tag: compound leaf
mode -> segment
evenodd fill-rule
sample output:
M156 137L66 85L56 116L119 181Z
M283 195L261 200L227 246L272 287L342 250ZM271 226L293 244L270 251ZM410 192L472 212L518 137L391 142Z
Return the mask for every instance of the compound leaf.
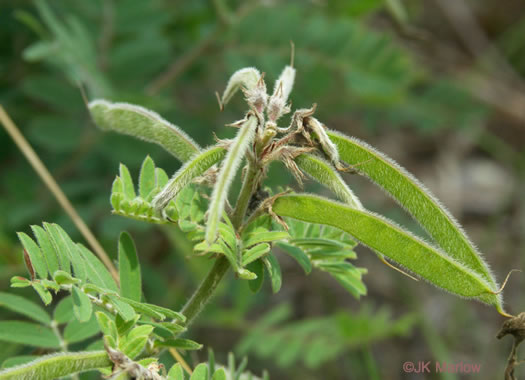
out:
M60 346L58 339L51 329L38 324L28 322L16 321L0 321L0 341L23 344L31 346L47 348L53 348L58 349Z
M140 170L139 181L139 195L143 198L147 198L150 193L152 192L155 187L156 183L155 172L155 165L153 160L148 155L144 160Z
M120 284L120 294L124 297L140 302L142 293L141 271L136 250L135 245L130 235L126 232L122 232L119 239L118 249Z
M46 325L49 325L51 321L50 317L44 309L39 305L23 297L16 295L8 293L0 292L0 307L2 307L26 316L36 321Z
M89 298L90 297L77 287L73 285L72 290L72 296L74 308L74 313L77 319L81 322L86 322L90 319L92 312L92 304Z

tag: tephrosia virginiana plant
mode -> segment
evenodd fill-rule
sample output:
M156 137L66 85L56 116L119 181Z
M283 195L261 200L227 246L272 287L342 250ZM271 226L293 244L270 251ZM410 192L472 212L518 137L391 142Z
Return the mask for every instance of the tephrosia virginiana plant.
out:
M285 67L269 94L263 75L256 68L244 68L233 74L219 100L222 109L240 89L246 99L248 110L242 118L228 126L238 129L234 139L217 141L216 145L203 149L184 132L155 113L136 105L94 99L88 105L93 120L101 129L126 134L160 145L184 164L170 179L148 156L142 166L137 189L126 166L122 165L111 190L111 204L115 214L148 222L178 226L194 243L194 252L215 259L212 269L181 311L175 311L143 302L139 260L131 237L123 232L119 242L119 284L115 281L97 258L84 246L74 243L58 225L33 226L34 239L23 233L19 234L31 279L16 277L11 280L14 287L33 286L46 305L52 301L52 292L66 291L72 293L61 310L71 307L78 322L92 321L91 336L102 330L104 350L69 353L65 341L56 327L62 316L59 310L52 320L40 307L17 308L18 298L13 296L13 308L40 322L45 333L38 338L48 347L61 348L63 352L0 372L0 379L54 378L96 368L113 378L182 379L186 376L179 363L165 373L157 365L158 353L165 348L198 349L200 344L180 337L208 302L224 275L231 269L240 280L248 281L252 290L258 291L267 275L274 293L280 290L282 274L273 248L278 247L297 261L308 274L314 267L329 273L357 298L367 292L360 278L365 270L352 265L347 259L356 258L352 249L358 241L375 251L381 260L397 269L461 297L484 302L506 317L498 283L478 251L454 218L422 184L393 160L360 140L329 129L315 116L316 105L294 111L289 125L282 125L282 116L291 112L289 98L297 72L291 65ZM363 175L382 188L413 216L433 240L426 241L381 215L368 211L338 173L349 171ZM270 164L281 161L300 185L307 176L332 191L333 198L265 188L264 183ZM227 371L215 368L212 360L195 368L191 379L225 379ZM235 176L242 176L242 187L234 202L230 189ZM227 376L238 379L243 368ZM24 326L13 324L11 328L23 330Z

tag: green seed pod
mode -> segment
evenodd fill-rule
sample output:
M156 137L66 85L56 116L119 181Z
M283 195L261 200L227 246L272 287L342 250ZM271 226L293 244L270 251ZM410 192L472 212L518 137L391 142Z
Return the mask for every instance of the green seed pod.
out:
M433 245L420 239L388 219L374 213L364 210L359 210L318 196L297 194L279 197L274 203L272 209L279 216L290 217L307 222L328 225L338 228L350 234L373 250L388 257L407 269L436 286L461 297L476 299L496 307L498 311L502 311L502 301L499 295L494 294L491 285L480 275L463 264L455 260Z
M197 143L184 132L176 126L170 123L154 112L146 109L140 106L123 103L112 103L105 100L95 100L87 104L95 123L103 130L110 130L135 137L161 146L181 161L185 162L201 150Z
M222 163L212 195L208 212L208 222L206 228L206 242L210 245L215 241L219 225L224 209L230 185L247 150L254 138L258 121L255 116L251 115L248 117L230 146L226 156Z
M333 191L339 199L349 205L358 209L364 209L360 201L329 162L319 157L309 154L301 154L294 159L298 167L312 178Z
M154 208L159 211L164 209L168 205L171 200L175 198L180 191L193 180L205 173L208 169L222 160L226 154L226 149L217 146L213 146L200 153L190 161L186 162L174 175L170 181L166 185L159 194L156 195L152 203Z
M71 353L69 352L47 355L28 363L10 368L0 371L0 380L20 380L51 379L60 378L72 374L110 366L111 362L108 357L106 351L88 351L86 352L79 352Z
M337 132L329 131L328 136L336 145L341 159L349 165L359 165L359 171L385 190L388 194L414 217L444 251L447 255L479 274L491 285L492 290L496 291L498 287L489 267L454 217L448 211L425 186L393 160L364 142L352 137L346 136Z

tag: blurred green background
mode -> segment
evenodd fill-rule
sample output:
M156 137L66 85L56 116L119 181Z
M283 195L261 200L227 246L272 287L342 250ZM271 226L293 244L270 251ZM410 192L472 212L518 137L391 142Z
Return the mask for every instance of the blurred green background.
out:
M135 103L153 109L188 132L201 146L213 143L213 132L223 139L235 132L223 125L241 118L245 107L240 95L221 113L213 92L222 91L230 75L239 68L252 65L265 72L270 84L290 60L290 40L295 43L296 82L291 98L295 109L318 104L317 116L330 127L363 139L395 159L424 182L458 218L491 265L500 281L511 268L523 268L525 203L525 4L517 0L405 0L322 0L300 1L258 0L230 1L53 0L47 1L0 1L0 100L108 252L115 258L119 231L126 229L135 237L143 268L146 298L151 302L179 310L211 265L203 258L191 257L191 248L182 233L110 215L109 192L121 161L136 175L146 154L171 175L180 164L157 146L97 130L89 118L77 83L82 83L88 97ZM455 298L424 283L417 283L383 265L366 248L358 247L358 266L367 268L368 295L357 301L323 272L305 276L300 267L282 255L283 289L273 296L268 285L254 298L245 283L230 278L187 336L213 348L219 361L225 362L228 350L248 357L251 371L269 370L272 379L422 379L501 378L511 342L494 339L503 318L484 305ZM84 240L5 132L0 129L0 291L8 291L11 276L26 273L15 231L31 231L29 226L44 221L60 223L76 241ZM345 177L366 206L422 234L416 224L384 194L358 175ZM480 375L441 374L407 375L402 370L404 361L433 361L481 363ZM525 309L524 275L513 276L504 292L509 312L516 314ZM0 362L13 355L43 354L30 348L2 342ZM276 167L267 184L296 185ZM191 363L206 360L206 350L185 357ZM30 289L9 290L40 302ZM0 309L0 320L18 317ZM250 344L258 333L264 335L264 343ZM306 184L308 190L321 190Z

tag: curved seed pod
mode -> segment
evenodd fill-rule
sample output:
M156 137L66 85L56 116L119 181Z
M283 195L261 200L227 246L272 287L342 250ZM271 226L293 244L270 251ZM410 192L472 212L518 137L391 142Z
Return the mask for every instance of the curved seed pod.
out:
M215 241L217 234L219 223L222 216L230 185L241 162L250 144L253 140L258 121L256 116L249 115L230 146L225 158L222 163L212 194L208 212L208 221L206 229L206 242L210 245Z
M352 137L349 137L333 131L328 131L329 138L336 144L341 159L349 165L359 165L359 172L363 173L392 196L394 200L407 210L429 234L440 247L452 258L479 274L490 284L493 291L497 290L498 286L489 266L485 263L480 254L456 220L435 197L416 178L401 167L393 160L364 142Z
M228 103L238 90L243 88L249 91L257 87L257 85L261 78L260 72L256 68L250 67L241 69L235 72L230 78L221 99L221 108Z
M492 287L484 278L474 271L453 259L439 249L417 237L385 218L369 211L355 209L333 201L312 195L284 195L275 201L272 209L277 215L290 217L307 222L329 225L340 229L350 234L373 250L390 258L412 272L436 286L459 296L476 299L496 307L498 311L502 311L502 300L500 296L493 294Z
M309 154L301 154L294 159L298 167L312 178L328 188L334 192L340 200L347 204L360 210L364 209L358 198L346 184L339 174L333 169L332 165L322 158Z
M185 162L201 150L197 143L184 132L176 126L170 123L154 112L139 106L126 103L114 103L104 100L94 100L89 103L88 107L95 123L103 130L110 130L135 137L161 146L181 161Z
M94 369L107 367L112 364L105 351L88 351L71 353L70 352L47 355L28 363L10 368L0 371L0 380L21 380L44 379L50 379L61 378L68 375Z
M205 173L208 169L222 160L226 154L226 150L223 147L213 146L196 155L192 160L188 161L176 172L172 178L164 187L159 194L157 194L153 200L152 204L155 209L159 211L163 210L168 205L171 200L175 198L180 191L194 179Z

